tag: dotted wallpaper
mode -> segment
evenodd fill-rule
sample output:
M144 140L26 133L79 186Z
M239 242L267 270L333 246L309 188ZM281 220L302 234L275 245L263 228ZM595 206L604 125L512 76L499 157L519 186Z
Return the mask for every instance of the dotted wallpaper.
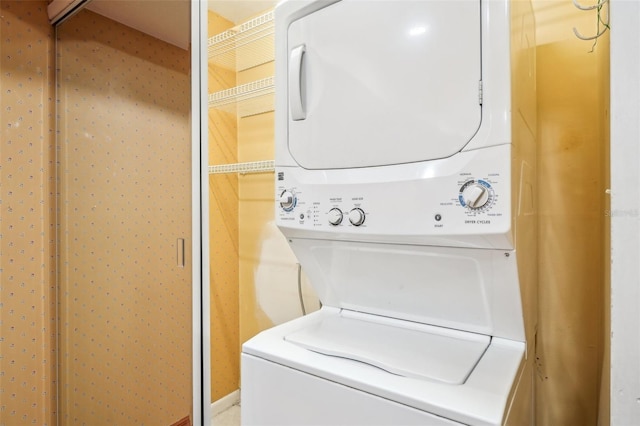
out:
M239 388L240 369L239 313L238 252L238 174L213 174L209 176L210 218L210 249L211 275L210 279L211 293L210 301L211 317L211 386L212 402L224 397ZM210 108L208 113L209 151L209 164L227 164L237 162L237 120L235 115ZM208 89L211 93L236 86L236 72L209 64L208 71ZM208 30L210 36L223 32L235 24L212 12L208 13Z
M0 421L0 426L29 425L55 425L55 366L55 229L54 132L54 44L53 31L48 21L45 1L11 1L1 0L0 5Z
M191 414L191 257L187 251L185 268L177 264L178 239L185 238L185 248L190 248L191 222L190 62L189 53L91 12L84 10L62 25L58 32L59 136L59 190L60 299L59 303L61 424L112 425L169 425Z

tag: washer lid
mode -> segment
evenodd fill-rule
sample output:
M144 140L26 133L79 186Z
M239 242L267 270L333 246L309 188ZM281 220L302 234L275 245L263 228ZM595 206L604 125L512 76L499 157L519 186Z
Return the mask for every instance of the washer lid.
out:
M405 377L431 380L454 385L463 384L480 359L490 343L490 336L481 335L358 313L342 310L340 315L325 318L319 322L285 336L286 341L318 353L359 361L382 369L391 373Z
M287 62L287 77L281 79L277 90L287 95L288 115L288 145L291 155L300 166L309 169L329 169L378 166L423 161L451 156L462 149L475 135L482 121L480 94L481 66L481 21L479 0L438 1L408 0L378 1L341 0L295 21L288 27L287 56L278 59Z

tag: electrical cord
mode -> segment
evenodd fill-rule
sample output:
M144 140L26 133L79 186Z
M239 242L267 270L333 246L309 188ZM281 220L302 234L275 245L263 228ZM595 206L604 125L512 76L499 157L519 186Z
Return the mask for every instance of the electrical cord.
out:
M303 316L304 315L306 315L306 311L302 294L301 272L301 267L300 263L297 263L297 278L298 292L300 304Z

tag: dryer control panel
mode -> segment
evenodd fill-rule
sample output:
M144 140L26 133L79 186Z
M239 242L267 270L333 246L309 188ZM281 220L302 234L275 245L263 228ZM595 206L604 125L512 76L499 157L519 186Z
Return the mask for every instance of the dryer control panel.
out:
M415 243L455 245L495 248L510 248L511 204L511 183L509 179L509 145L455 155L443 160L374 168L316 171L293 167L278 168L276 180L276 218L285 235L314 238L328 238Z

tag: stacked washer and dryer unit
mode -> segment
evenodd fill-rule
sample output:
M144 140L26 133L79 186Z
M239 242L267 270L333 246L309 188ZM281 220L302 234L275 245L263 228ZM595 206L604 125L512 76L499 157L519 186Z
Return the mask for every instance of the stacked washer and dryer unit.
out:
M322 302L321 310L260 333L242 346L242 423L248 425L453 425L524 425L533 423L533 370L536 321L535 68L534 19L528 2L501 0L355 0L303 1L287 0L276 7L276 220Z

